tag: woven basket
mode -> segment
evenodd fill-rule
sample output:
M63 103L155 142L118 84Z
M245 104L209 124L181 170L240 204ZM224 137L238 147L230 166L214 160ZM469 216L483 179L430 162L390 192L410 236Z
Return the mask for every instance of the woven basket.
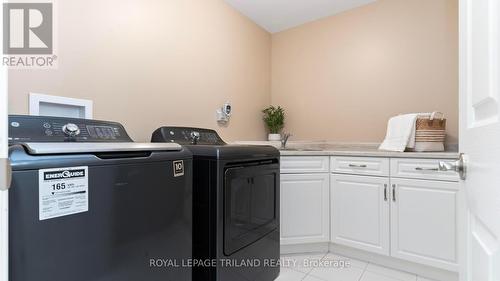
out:
M416 123L416 131L415 148L411 149L412 151L423 152L432 152L444 151L444 145L446 137L446 120L443 113L439 112L434 112L429 115L423 115L418 117ZM436 118L437 114L441 116L441 118Z

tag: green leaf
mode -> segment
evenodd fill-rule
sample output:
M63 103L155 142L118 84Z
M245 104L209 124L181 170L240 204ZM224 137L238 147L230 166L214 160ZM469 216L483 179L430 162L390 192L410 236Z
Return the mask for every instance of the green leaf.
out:
M261 111L265 114L264 115L263 119L271 134L279 134L284 127L285 123L285 110L279 106L278 107L272 106L271 106Z

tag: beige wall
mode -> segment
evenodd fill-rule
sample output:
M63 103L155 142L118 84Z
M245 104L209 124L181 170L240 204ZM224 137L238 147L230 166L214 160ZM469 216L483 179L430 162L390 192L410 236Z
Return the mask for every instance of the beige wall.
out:
M88 99L94 100L94 118L120 121L125 125L135 140L148 141L152 131L160 125L185 125L217 128L226 139L263 139L266 135L259 111L270 103L270 67L271 35L220 0L189 0L175 1L153 0L73 0L69 1L59 1L59 66L57 70L36 70L10 71L9 76L10 113L22 114L28 113L28 93L32 92ZM232 101L234 112L230 126L226 128L218 128L215 119L215 110L226 101Z
M427 112L435 110L443 111L448 119L449 143L456 143L458 134L458 0L380 0L372 4L273 35L272 42L272 103L284 106L288 114L286 130L291 131L297 139L379 142L385 135L387 121L390 116L408 112Z
M331 17L276 34L272 36L220 0L190 0L174 1L152 0L76 0L59 2L59 68L55 70L23 70L9 71L10 113L28 113L28 92L42 93L94 100L94 118L115 120L123 123L136 141L147 141L155 128L166 124L217 128L227 140L249 140L264 139L266 134L259 110L271 103L285 106L288 114L286 131L292 131L295 140L381 141L385 134L387 118L405 112L444 111L448 118L449 142L456 142L458 128L458 53L457 0L383 0ZM227 100L233 103L234 113L229 128L219 128L215 121L215 109Z

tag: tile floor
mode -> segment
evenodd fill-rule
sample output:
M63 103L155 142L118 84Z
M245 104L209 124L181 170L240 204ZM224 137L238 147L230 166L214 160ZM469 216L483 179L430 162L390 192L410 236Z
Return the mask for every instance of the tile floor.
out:
M282 257L283 264L282 264L280 277L275 281L434 281L408 273L383 267L359 260L351 259L332 254L311 254L309 255L287 255Z

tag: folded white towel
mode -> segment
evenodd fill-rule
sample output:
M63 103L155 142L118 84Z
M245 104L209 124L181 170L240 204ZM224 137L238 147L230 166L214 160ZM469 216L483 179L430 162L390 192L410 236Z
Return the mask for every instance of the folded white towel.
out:
M422 114L406 114L393 117L389 120L385 139L378 149L383 150L400 152L404 152L406 148L415 148L415 137L416 123L417 117Z

